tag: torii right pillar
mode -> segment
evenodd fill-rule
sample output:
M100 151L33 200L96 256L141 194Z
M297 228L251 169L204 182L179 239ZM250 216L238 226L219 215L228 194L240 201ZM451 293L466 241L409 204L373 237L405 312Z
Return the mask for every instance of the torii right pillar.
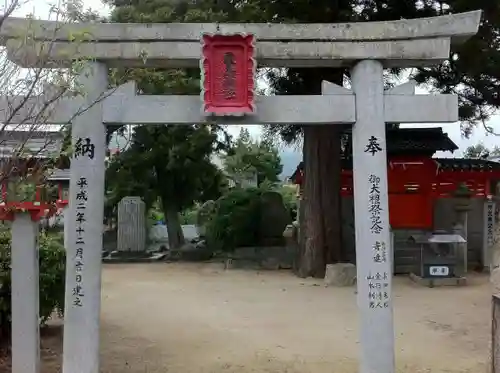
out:
M357 298L360 315L360 373L394 373L394 339L392 301L392 261L390 255L390 238L388 204L387 165L385 134L383 65L380 61L366 60L357 64L352 70L352 85L356 98L356 123L353 129L353 175L356 243L357 287Z
M414 94L415 85L411 82L384 92L384 83L383 68L387 67L408 65L409 61L401 60L400 64L392 59L389 64L388 60L363 60L355 63L351 71L352 87L355 97L356 121L353 127L353 170L357 281L357 301L360 314L360 373L395 373L394 332L392 294L393 252L389 222L389 211L387 169L386 123L428 122L434 118L448 118L450 123L458 120L458 98L451 96L446 106L428 107L427 113L417 109L416 103L421 97ZM445 55L450 55L450 38L437 48ZM426 48L436 48L437 44L425 46L419 45L423 57L428 52ZM415 65L419 64L419 60L415 60Z

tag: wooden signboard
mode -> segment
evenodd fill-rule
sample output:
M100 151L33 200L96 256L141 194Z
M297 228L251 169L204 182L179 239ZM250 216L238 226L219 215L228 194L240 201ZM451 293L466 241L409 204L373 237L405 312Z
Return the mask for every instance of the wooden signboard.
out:
M201 94L203 104L202 111L205 115L224 116L239 116L255 113L255 72L256 68L255 49L255 39L253 35L243 34L203 34L202 39L202 56L201 63L202 89Z

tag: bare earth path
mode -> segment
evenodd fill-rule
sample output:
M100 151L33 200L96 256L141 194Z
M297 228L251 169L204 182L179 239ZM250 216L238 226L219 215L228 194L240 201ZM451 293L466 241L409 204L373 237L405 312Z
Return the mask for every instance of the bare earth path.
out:
M225 271L214 265L150 264L146 265L114 265L105 267L103 274L102 349L102 371L108 373L128 372L137 373L173 372L178 373L222 372L357 373L357 318L354 289L336 289L319 286L320 281L298 279L286 272ZM471 285L465 288L429 289L411 285L407 278L398 278L395 287L395 313L398 372L422 373L465 372L478 373L487 371L489 321L489 297L486 277L474 277Z

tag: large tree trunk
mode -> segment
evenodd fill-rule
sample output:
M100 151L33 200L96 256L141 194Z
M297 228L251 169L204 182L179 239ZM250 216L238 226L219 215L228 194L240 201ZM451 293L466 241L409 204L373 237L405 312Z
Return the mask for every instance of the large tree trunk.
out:
M162 202L164 215L165 217L167 230L168 234L169 246L170 249L176 249L184 245L185 241L179 217L179 213L176 208Z
M324 277L326 264L335 263L345 260L346 256L342 247L342 223L340 190L341 186L341 138L342 132L338 125L326 125L304 126L303 132L304 136L303 147L304 166L303 195L299 220L301 230L299 246L299 259L296 268L297 275L301 277L313 277L320 278ZM311 69L303 72L306 92L310 94L321 94L321 83L323 79L342 86L344 73L342 69L338 70L326 69Z
M340 202L340 133L334 126L319 125L304 127L304 143L303 147L304 161L304 175L302 209L300 254L298 273L299 277L324 277L326 264L338 262L342 260Z

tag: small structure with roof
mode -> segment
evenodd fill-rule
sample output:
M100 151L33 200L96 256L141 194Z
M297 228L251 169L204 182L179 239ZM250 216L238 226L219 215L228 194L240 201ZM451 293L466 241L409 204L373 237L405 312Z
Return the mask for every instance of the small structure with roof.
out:
M1 177L0 190L0 196L3 214L1 218L8 221L12 216L12 209L20 208L26 210L35 210L38 218L44 215L42 207L51 205L62 209L68 202L69 178L69 160L60 157L60 152L64 139L63 133L59 131L38 131L4 130L0 135L0 173Z
M434 233L422 235L415 235L410 237L410 243L415 244L420 246L419 264L409 276L415 282L428 287L455 285L466 285L467 264L466 241L460 234L449 234L446 232L432 232Z

